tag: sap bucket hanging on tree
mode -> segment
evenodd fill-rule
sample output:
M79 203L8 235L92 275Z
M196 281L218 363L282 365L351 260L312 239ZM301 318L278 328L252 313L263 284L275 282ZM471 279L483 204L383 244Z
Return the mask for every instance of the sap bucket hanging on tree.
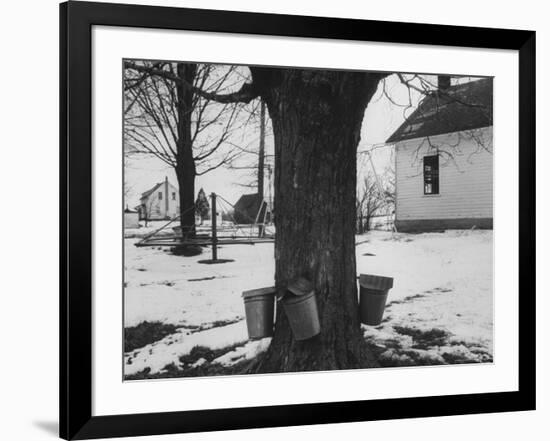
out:
M361 274L359 279L360 289L360 318L362 323L369 325L378 325L381 323L389 290L393 287L393 278L373 275L367 275Z
M250 339L259 339L272 336L273 332L274 319L275 287L264 288L246 291L242 294L244 302L248 334Z
M320 333L320 324L315 293L313 285L307 280L302 277L291 282L288 286L284 297L282 301L289 323L295 339L299 341L309 339Z

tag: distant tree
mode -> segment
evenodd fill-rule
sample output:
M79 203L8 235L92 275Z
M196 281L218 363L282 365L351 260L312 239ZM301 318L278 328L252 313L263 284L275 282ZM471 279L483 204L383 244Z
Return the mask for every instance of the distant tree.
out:
M210 207L209 202L202 187L198 193L197 198L195 202L195 213L200 216L201 220L201 225L204 220L208 218L209 210L210 212Z
M141 206L141 209L144 217L145 227L147 227L150 220L155 210L155 207L158 203L152 195L147 201L146 203Z
M360 234L370 231L372 218L377 215L391 214L394 208L395 200L395 174L393 168L388 167L384 173L378 176L375 174L374 170L369 170L357 190L356 202L357 216L357 233Z
M380 190L375 177L371 171L365 177L363 181L363 186L359 188L357 199L357 233L361 234L370 230L372 217L378 212L385 202L384 194Z
M248 127L253 129L252 133L258 134L243 145L234 146L241 151L243 160L235 164L231 164L229 168L236 170L249 170L246 174L236 185L246 188L255 189L262 199L271 194L271 188L267 187L267 193L265 183L266 169L269 175L272 164L273 155L268 153L272 136L271 122L267 113L265 102L261 101L252 103L247 107L248 115Z
M125 201L129 198L133 190L133 186L129 183L126 172L124 175L123 189L124 191L124 197ZM124 157L124 167L125 171L128 166L129 161L128 160L129 155L125 152Z
M232 161L240 152L235 150L230 139L236 128L237 116L242 106L235 103L220 103L212 101L204 92L217 94L230 91L234 83L242 79L236 67L206 64L171 62L126 61L124 75L124 134L125 148L137 154L154 156L174 168L179 188L180 225L189 237L193 237L195 229L195 214L193 208L195 193L195 178ZM202 95L195 93L196 88L202 91Z

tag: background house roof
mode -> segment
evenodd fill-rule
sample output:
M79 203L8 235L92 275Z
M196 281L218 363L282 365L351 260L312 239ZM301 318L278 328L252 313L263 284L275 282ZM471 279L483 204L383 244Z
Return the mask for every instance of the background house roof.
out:
M241 196L234 206L234 218L237 223L247 224L254 223L259 210L260 204L262 199L258 193L252 194L245 194Z
M142 199L146 198L150 195L157 189L162 185L165 183L163 182L162 182L155 184L153 187L145 192L143 192L140 199Z
M435 91L426 96L417 108L393 134L388 138L387 143L395 143L404 140L474 129L493 125L493 78L486 78L478 80L452 86L442 92Z

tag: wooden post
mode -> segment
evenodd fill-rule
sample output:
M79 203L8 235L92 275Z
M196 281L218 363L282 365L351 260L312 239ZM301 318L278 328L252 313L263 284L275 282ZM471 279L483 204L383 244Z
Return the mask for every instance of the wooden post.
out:
M260 206L257 218L258 230L258 237L260 238L264 236L265 230L264 226L267 208L267 205L264 200L265 199L261 199Z
M198 263L209 264L221 264L234 261L231 259L218 259L217 250L218 241L217 234L217 196L215 193L211 193L211 197L212 201L211 206L212 211L211 222L211 237L212 255L212 259L200 260L199 259ZM222 241L224 240L222 235Z
M211 223L212 245L212 260L217 262L217 215L216 198L216 194L212 192L211 196L212 200L212 206L211 204L212 210Z

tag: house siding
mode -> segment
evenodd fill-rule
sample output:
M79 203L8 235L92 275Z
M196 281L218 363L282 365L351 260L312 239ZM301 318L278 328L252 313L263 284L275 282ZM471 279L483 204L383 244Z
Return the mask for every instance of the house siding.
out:
M179 200L178 189L170 183L165 181L148 196L146 198L142 198L141 202L141 206L145 208L145 213L147 213L148 220L160 220L168 218L173 218L179 215ZM172 200L172 193L176 193L176 199ZM159 199L159 193L162 193L162 199Z
M447 134L430 137L430 144L453 154L451 159L444 153L439 156L439 195L424 195L423 166L423 157L436 153L424 139L413 139L396 143L396 227L402 231L413 230L423 230L427 231L442 228L467 228L475 225L480 228L492 228L493 208L493 180L492 127L474 130L475 140L470 131Z

